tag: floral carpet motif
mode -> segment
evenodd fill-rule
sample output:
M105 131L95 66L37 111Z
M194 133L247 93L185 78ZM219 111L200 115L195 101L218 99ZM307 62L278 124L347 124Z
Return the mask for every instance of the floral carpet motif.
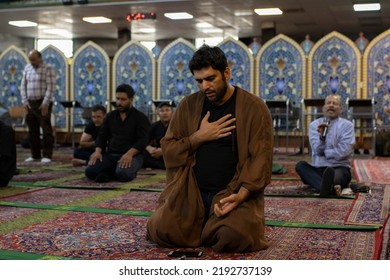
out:
M85 213L71 213L56 219L27 227L7 234L0 234L0 250L17 250L23 252L87 259L169 259L166 254L173 249L159 247L145 238L147 217L142 217ZM347 259L374 259L378 245L377 232L366 232L310 229L279 227L266 227L266 235L271 246L264 251L242 254L220 254L212 252L209 248L198 248L204 252L203 259Z
M354 172L358 182L363 182L367 183L372 182L377 182L386 183L390 181L390 160L372 159L354 159L353 162L353 166Z
M95 207L102 208L117 209L136 210L149 211L153 212L156 208L158 199L161 193L159 192L132 191L115 199L114 199L95 205Z
M357 197L354 202L351 208L348 212L345 222L346 224L355 225L382 225L387 217L389 213L390 209L390 184L378 183L372 183L368 185L370 185L371 193L358 193Z

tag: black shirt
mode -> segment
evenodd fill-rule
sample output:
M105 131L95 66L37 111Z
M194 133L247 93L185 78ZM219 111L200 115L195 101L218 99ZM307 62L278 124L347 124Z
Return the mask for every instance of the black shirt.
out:
M165 136L168 126L166 128L161 121L157 121L152 124L149 131L149 145L159 148L161 147L160 142L161 139Z
M91 135L94 141L95 139L96 141L100 128L101 127L97 127L92 121L88 123L84 129L84 132L87 134Z
M141 152L146 147L148 139L148 130L150 126L149 120L144 114L132 106L127 113L126 118L123 122L120 116L120 112L117 110L112 111L107 114L101 127L99 133L96 146L101 148L104 152L108 146L108 152L112 153L123 154L127 152L130 148L134 148Z
M231 135L223 138L202 144L196 153L196 165L194 166L194 170L198 185L201 192L216 193L226 187L233 177L235 173L238 160L237 143L235 131L233 130ZM236 89L231 98L220 106L214 105L206 98L203 107L201 120L209 110L210 113L209 122L213 122L228 114L232 114L232 117L235 117Z

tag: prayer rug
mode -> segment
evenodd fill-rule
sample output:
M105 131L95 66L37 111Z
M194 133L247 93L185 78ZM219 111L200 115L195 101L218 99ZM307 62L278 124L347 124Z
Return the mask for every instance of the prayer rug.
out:
M383 241L380 255L380 259L383 260L390 260L390 215L389 215L386 220L386 221L382 230L382 239Z
M64 257L88 259L129 259L146 260L169 259L167 253L175 248L162 248L147 240L145 236L147 218L145 217L74 212L55 219L30 226L5 234L0 234L0 249ZM244 254L224 254L212 252L210 248L196 248L204 252L202 259L310 259L374 259L376 255L378 246L378 231L369 231L365 232L281 227L266 227L266 233L270 246L268 250Z
M150 211L152 212L156 210L158 199L161 193L159 192L132 191L119 197L99 204L94 206L100 208L118 209L135 210Z
M12 178L11 182L33 182L44 181L55 180L60 178L64 178L70 176L77 175L80 173L76 171L67 171L61 170L57 171L47 170L41 170L43 171L38 171L25 174L17 175Z
M390 209L390 184L378 183L371 183L369 184L371 191L370 193L358 193L353 204L351 208L348 212L346 217L345 224L354 225L382 225L387 217L389 213Z
M335 199L313 198L302 198L280 197L265 197L265 216L266 220L295 222L319 224L328 224L341 225L344 223L345 215L350 208L353 202L353 199Z
M353 162L353 169L355 174L355 178L356 178L358 182L377 182L386 183L390 181L390 160L370 159L354 159Z
M61 205L70 203L101 193L101 191L95 190L66 189L58 188L48 188L38 192L22 194L13 196L8 198L0 199L3 201L18 202L22 202L38 204Z
M315 193L314 189L304 184L300 181L282 180L272 180L270 185L268 185L265 189L265 194L280 195L314 195Z
M0 207L0 224L6 221L10 221L33 213L34 212L38 211L37 209L33 209L16 207Z

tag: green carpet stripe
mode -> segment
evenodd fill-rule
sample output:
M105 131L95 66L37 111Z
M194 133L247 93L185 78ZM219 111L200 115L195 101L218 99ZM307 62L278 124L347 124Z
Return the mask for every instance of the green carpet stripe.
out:
M130 191L138 191L143 192L141 191L150 192L162 192L163 190L164 189L150 188L144 188L138 187L134 187L130 189L132 190Z
M0 206L22 207L25 208L43 209L52 210L68 211L81 212L87 212L107 214L131 215L134 216L151 216L154 212L135 210L125 210L117 209L95 208L91 207L73 206L62 206L42 204L34 204L30 203L16 202L0 201Z
M382 227L381 225L377 225L373 226L374 225L360 226L344 225L322 224L316 224L306 223L294 222L272 221L266 221L265 225L272 226L287 227L304 228L325 229L349 230L376 230Z
M40 209L59 210L64 211L87 212L107 214L129 215L134 216L150 216L154 213L149 211L131 210L114 209L100 208L87 207L73 206L60 206L40 204L35 204L18 202L14 202L0 201L0 206L5 206L18 207ZM266 225L270 226L289 227L302 228L329 229L348 230L375 230L381 228L381 225L371 226L356 226L344 225L322 224L316 224L295 222L277 221L266 221Z
M17 251L5 250L0 250L0 259L3 260L75 260L78 258L69 258L57 256L51 256L42 254L38 254L22 252Z
M7 185L11 186L38 187L47 187L60 188L79 189L87 189L106 190L114 190L122 188L120 187L122 186L114 187L106 187L98 186L100 187L92 186L71 186L67 185L55 184L39 182L34 183L28 182L11 182Z

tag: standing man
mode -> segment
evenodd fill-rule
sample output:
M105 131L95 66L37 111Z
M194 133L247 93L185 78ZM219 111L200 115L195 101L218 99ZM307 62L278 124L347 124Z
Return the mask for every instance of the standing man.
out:
M341 100L340 96L332 94L326 97L323 109L324 117L315 120L310 124L309 131L309 140L312 152L312 163L310 164L304 161L297 162L296 170L304 183L309 185L320 193L320 197L325 197L331 194L340 195L343 188L347 188L351 180L351 164L350 159L353 153L353 149L355 142L355 136L353 124L350 121L340 117L342 109Z
M107 182L113 179L123 182L132 181L136 176L138 170L142 167L143 161L142 152L147 145L148 137L148 131L150 124L148 118L141 112L132 106L134 97L134 90L129 84L120 84L116 90L116 109L108 113L104 120L97 139L95 151L90 157L85 173L88 178L97 182Z
M166 135L161 141L167 172L167 185L160 198L158 208L147 224L147 237L164 247L187 247L210 246L217 252L246 252L264 249L268 247L264 232L265 219L264 214L264 188L270 183L272 170L273 138L271 115L264 101L258 97L228 82L232 76L222 49L205 45L195 52L188 66L198 84L200 91L184 98L177 108L169 126Z
M172 102L163 102L158 105L157 112L159 119L159 121L153 123L149 130L149 143L146 148L144 152L144 162L143 167L146 168L165 169L165 166L161 147L160 140L164 137L173 114Z
M31 153L31 157L27 158L25 162L37 161L39 160L43 163L47 163L51 162L53 152L54 140L53 132L51 123L52 103L53 94L55 89L56 75L54 70L49 66L43 63L41 53L36 50L29 51L28 58L30 63L25 67L21 84L21 95L22 103L25 109L26 115L25 120L29 129L29 137ZM43 150L41 155L40 128L42 128L43 134Z
M72 161L73 166L84 166L88 164L89 158L91 154L95 151L96 144L96 140L101 126L103 122L104 118L106 114L106 108L101 105L96 105L91 108L91 115L92 120L85 127L80 139L79 147L74 150L74 157Z

